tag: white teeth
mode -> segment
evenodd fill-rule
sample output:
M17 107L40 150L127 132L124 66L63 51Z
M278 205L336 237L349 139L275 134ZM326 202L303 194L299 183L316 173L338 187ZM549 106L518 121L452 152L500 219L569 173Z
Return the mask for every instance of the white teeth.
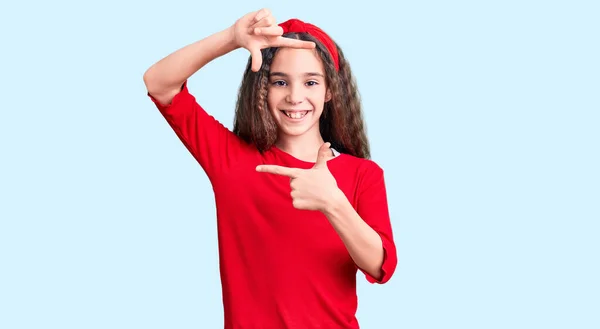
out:
M284 111L285 114L289 117L295 119L300 119L304 117L308 112L309 111L304 111L300 112L296 111L292 112Z

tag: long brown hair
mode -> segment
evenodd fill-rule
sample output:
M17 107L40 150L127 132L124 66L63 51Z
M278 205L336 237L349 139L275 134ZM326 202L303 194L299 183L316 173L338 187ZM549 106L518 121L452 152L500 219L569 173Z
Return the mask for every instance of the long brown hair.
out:
M287 33L285 37L315 42L316 50L324 65L326 83L332 94L331 100L325 103L319 124L322 137L326 142L330 142L332 147L340 152L366 159L370 158L370 148L363 118L359 93L349 65L340 47L336 44L339 56L339 71L336 72L335 67L327 49L316 39L307 33ZM251 57L248 61L239 90L235 114L233 132L246 142L254 144L261 153L273 146L276 141L278 132L276 123L272 116L267 104L268 83L270 66L278 48L267 48L262 50L262 66L258 72L251 71Z

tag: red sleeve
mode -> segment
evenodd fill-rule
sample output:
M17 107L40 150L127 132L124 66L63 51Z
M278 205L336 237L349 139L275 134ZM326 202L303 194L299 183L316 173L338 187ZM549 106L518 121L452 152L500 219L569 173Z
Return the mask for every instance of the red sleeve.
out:
M197 102L194 96L189 92L186 81L182 86L182 90L176 95L168 105L162 104L148 92L150 98L184 145L205 171L210 179L239 159L242 152L251 148L231 131L206 112Z
M397 256L396 247L394 241L390 218L383 170L373 162L369 161L370 165L364 174L359 187L358 193L357 212L364 221L378 233L382 241L382 245L384 250L384 260L382 266L382 277L378 279L359 268L364 274L368 282L382 284L387 282L392 277L397 265Z

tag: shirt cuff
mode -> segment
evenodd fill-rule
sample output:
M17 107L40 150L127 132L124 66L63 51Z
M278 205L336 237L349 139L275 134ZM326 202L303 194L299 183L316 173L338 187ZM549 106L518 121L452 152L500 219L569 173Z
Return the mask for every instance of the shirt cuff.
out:
M380 278L376 278L370 274L363 270L361 270L364 274L366 278L369 283L378 284L383 284L388 282L392 276L395 270L397 262L397 258L395 248L395 246L385 238L382 238L382 244L384 252L384 256L383 261L381 268L381 274Z

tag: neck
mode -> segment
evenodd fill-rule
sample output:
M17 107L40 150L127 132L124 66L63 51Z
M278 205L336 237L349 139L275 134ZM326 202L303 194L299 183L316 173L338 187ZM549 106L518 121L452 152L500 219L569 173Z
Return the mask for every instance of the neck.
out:
M324 142L324 141L317 129L317 134L306 134L299 136L280 135L276 143L278 148L300 160L308 162L314 162L316 161L319 149Z

